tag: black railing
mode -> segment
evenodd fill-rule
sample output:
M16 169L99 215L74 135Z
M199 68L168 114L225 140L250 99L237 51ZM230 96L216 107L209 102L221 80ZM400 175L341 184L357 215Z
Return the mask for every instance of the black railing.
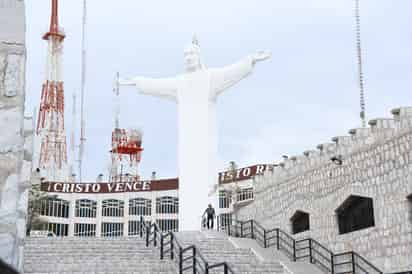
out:
M237 221L232 224L227 225L226 230L227 234L231 236L255 239L262 247L267 248L275 245L277 250L281 250L294 261L307 259L311 263L316 265L325 271L332 274L384 274L378 268L357 253L353 251L335 254L324 246L312 238L308 238L300 240L296 240L286 232L278 228L270 229L266 229L260 224L254 220L249 220L245 221Z
M223 262L214 264L210 264L202 255L197 247L194 245L183 247L178 241L174 232L170 231L166 232L161 232L156 223L146 224L141 215L140 222L140 237L145 238L146 244L146 248L152 244L155 247L159 246L160 250L160 259L162 260L168 257L168 258L176 263L179 273L180 274L188 272L195 274L209 274L209 270L214 269L223 269L223 274L235 274L227 262Z

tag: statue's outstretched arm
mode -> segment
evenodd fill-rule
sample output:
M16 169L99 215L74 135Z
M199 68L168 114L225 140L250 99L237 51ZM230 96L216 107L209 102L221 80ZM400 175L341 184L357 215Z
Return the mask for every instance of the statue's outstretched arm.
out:
M267 59L271 56L269 52L261 51L256 52L258 53L253 54L234 64L226 66L222 68L214 69L211 70L211 75L212 97L214 98L220 94L220 93L234 85L241 80L249 75L252 71L254 66L257 62L262 61Z
M160 79L141 77L137 77L129 79L119 79L118 84L122 86L136 86L139 92L146 95L150 95L160 97L164 97L164 98L176 100L177 92L177 82L176 78L160 78Z

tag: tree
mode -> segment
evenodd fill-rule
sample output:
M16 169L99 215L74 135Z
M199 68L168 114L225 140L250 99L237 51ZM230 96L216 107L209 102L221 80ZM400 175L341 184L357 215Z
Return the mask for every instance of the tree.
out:
M43 178L40 178L40 170L36 168L36 171L32 173L31 180L31 187L29 192L28 203L27 226L26 231L29 236L31 230L43 230L45 224L47 224L47 220L41 216L41 202L47 199L54 198L58 197L55 195L50 196L48 193L41 190L41 183L43 182Z

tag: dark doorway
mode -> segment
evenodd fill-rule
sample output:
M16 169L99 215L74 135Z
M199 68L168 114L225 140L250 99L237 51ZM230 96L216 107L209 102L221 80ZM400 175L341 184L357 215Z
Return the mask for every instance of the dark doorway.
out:
M292 233L294 234L309 230L310 228L309 218L309 214L305 212L299 210L295 212L295 213L291 218L292 229Z
M338 217L339 233L343 234L375 226L374 218L373 203L373 199L368 197L363 197L359 196L351 195L344 201L340 207L336 209L337 217Z

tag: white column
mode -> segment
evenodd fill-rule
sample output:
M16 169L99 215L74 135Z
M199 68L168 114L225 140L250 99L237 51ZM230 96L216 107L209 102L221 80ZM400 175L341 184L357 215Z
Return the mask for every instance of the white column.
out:
M128 236L128 234L129 228L128 230L129 224L129 201L130 197L126 193L123 195L124 207L124 211L123 224L124 222L123 229L123 236Z
M96 199L97 203L96 220L96 237L101 237L101 232L102 214L102 203L101 199Z

